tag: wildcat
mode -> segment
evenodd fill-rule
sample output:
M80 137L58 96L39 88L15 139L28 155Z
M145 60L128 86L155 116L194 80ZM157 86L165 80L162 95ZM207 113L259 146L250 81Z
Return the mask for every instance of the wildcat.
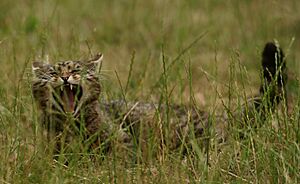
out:
M285 57L282 49L272 42L266 44L262 54L262 83L260 87L260 93L254 98L250 98L243 106L242 111L227 115L211 115L208 113L200 110L194 106L190 106L171 104L158 104L146 102L126 102L122 100L117 100L105 102L99 102L99 96L101 93L101 85L99 79L99 68L103 57L100 53L90 60L84 61L67 61L59 62L53 65L40 62L34 62L32 66L34 75L32 86L33 90L33 95L39 107L41 114L41 120L49 135L53 135L54 139L58 139L57 150L61 147L61 143L60 139L65 131L66 137L66 142L70 142L75 136L82 135L84 140L93 148L97 148L108 140L113 136L119 137L117 139L121 141L143 147L144 150L153 150L156 152L164 148L171 150L177 149L183 146L186 147L197 144L202 145L210 139L215 139L219 142L224 142L227 137L228 123L234 119L236 123L244 124L253 121L254 113L259 113L262 118L270 108L272 112L276 107L284 99L286 80L287 82ZM108 148L110 144L106 144Z

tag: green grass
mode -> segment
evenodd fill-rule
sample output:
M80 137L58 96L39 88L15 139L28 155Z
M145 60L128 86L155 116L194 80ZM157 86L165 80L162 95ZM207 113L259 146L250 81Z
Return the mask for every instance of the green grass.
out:
M300 31L300 2L296 0L284 1L247 1L233 0L227 1L197 0L160 0L146 1L104 0L100 1L92 0L80 1L76 0L52 1L12 1L2 0L0 4L0 170L0 183L187 183L300 183L300 153L299 142L300 138L299 109L299 67L300 47L299 43ZM129 158L116 147L112 153L106 156L96 155L93 160L86 152L80 157L75 154L70 156L69 166L64 166L62 160L53 161L52 156L45 149L37 114L30 88L31 82L31 61L48 56L51 63L57 60L86 58L100 51L104 54L103 73L103 91L102 98L150 101L153 102L185 104L194 103L201 109L211 112L221 113L225 110L223 104L231 110L243 102L245 98L257 93L260 85L260 56L265 42L277 39L287 54L287 66L289 71L288 94L289 116L285 115L281 110L267 117L265 124L257 129L250 129L246 140L236 139L238 132L236 124L230 130L231 137L225 146L220 146L222 152L218 152L218 146L212 142L208 153L197 150L183 158L167 151L157 159L153 157L150 162Z

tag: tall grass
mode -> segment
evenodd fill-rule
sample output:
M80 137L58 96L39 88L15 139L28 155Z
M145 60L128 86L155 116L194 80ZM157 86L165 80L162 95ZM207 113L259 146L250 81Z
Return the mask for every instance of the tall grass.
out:
M298 43L300 28L299 1L293 0L285 2L273 1L212 1L208 0L198 1L192 0L138 1L96 0L78 1L74 0L56 1L5 1L0 1L0 173L0 183L193 183L300 183L300 154L299 143L300 137L299 108L299 66L298 62L300 45ZM229 114L235 109L239 109L246 98L258 92L260 81L260 57L264 42L277 39L287 54L287 66L289 70L288 93L288 114L285 113L284 104L275 113L269 114L261 127L255 128L241 129L234 120L230 121L229 138L225 144L219 145L213 137L213 128L218 123L213 117L210 122L213 126L207 133L208 143L205 149L195 143L192 151L183 156L166 149L160 150L161 157L157 158L150 150L150 162L144 161L139 147L127 150L117 144L109 155L99 155L87 151L70 154L61 154L56 162L46 148L47 144L38 120L38 113L31 92L31 62L49 55L50 63L57 60L86 58L100 51L104 53L103 74L103 91L101 99L119 99L147 101L163 104L190 104L213 115L221 113ZM173 113L171 108L166 113L161 129L162 135L168 134L168 116ZM241 131L247 134L245 139L238 139ZM155 145L150 143L151 149L156 149ZM74 149L84 145L74 145ZM68 165L64 164L68 156ZM294 43L289 45L294 38Z

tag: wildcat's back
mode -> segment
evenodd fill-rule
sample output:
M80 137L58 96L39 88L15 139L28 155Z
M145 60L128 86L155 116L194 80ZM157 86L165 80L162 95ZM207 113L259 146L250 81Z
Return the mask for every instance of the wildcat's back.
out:
M135 103L126 103L123 101L115 101L106 103L105 108L117 118L121 118L122 125L126 125L133 129L131 132L133 136L141 138L140 134L147 137L141 140L143 144L147 144L146 140L149 140L149 129L158 129L155 134L159 134L160 128L166 124L169 126L168 133L165 133L164 136L170 135L170 149L178 148L181 145L187 145L198 139L201 141L199 145L205 143L205 137L209 137L211 139L217 139L217 142L224 142L228 136L229 121L243 125L248 124L253 127L257 126L253 124L254 118L260 118L261 122L265 120L266 113L274 111L277 106L282 100L286 92L285 87L287 80L286 67L286 63L282 49L272 42L267 42L262 52L262 58L261 63L263 78L260 88L256 97L252 98L252 97L247 100L241 110L233 113L233 117L229 118L230 115L224 115L228 113L222 113L219 115L211 115L207 112L202 111L196 108L183 105L177 105L173 104L169 105L134 102ZM153 137L154 133L150 131ZM146 116L148 120L144 120ZM161 139L162 137L156 139Z

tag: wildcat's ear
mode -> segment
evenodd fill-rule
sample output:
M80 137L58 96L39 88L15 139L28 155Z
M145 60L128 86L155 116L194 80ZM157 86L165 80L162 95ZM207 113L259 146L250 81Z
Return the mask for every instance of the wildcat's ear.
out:
M43 62L38 61L34 61L32 64L32 69L33 71L38 69L42 67L44 64Z
M39 70L44 66L44 63L43 62L35 61L32 63L32 72L34 73Z
M32 64L32 72L34 76L38 76L42 73L46 71L44 70L47 69L51 66L50 65L40 61L34 61Z
M97 73L98 72L99 72L101 64L102 64L103 56L103 54L102 53L98 53L97 55L96 53L96 56L90 60L87 61L86 64L88 68L89 69Z

